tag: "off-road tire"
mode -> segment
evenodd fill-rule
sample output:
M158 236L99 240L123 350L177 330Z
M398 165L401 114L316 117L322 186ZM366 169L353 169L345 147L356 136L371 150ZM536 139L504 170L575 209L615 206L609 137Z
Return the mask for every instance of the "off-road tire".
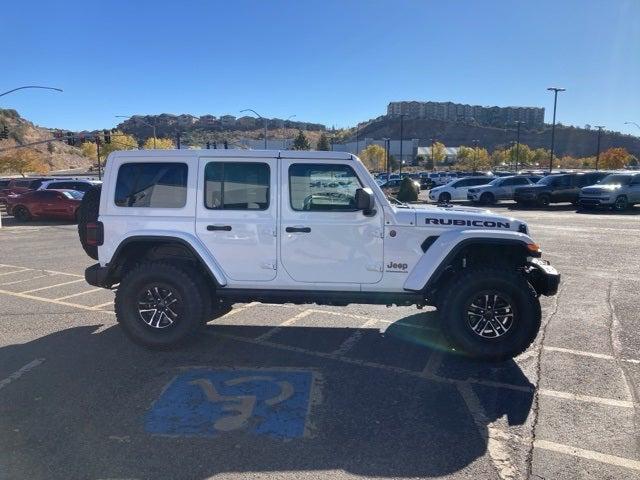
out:
M196 274L192 270L161 261L140 263L127 272L121 281L115 295L115 311L117 320L125 332L135 343L154 350L164 350L174 348L184 344L193 338L203 324L206 313L210 305L207 298L203 293L206 289L201 276ZM155 328L145 323L139 310L139 299L147 291L154 288L165 289L173 292L173 298L178 298L178 316L172 325L162 328Z
M496 200L494 195L491 193L483 193L480 197L480 203L486 205L490 204L494 204Z
M13 208L12 213L15 219L22 222L26 222L30 220L31 220L32 216L27 207L20 205Z
M522 275L515 271L485 267L479 267L462 271L451 280L439 306L442 330L446 338L457 351L472 358L488 361L502 361L516 356L526 350L537 336L541 322L541 308L535 291ZM489 291L495 291L509 299L513 308L513 323L503 336L496 338L485 338L474 332L469 324L467 309L470 302L477 296Z
M438 203L449 203L451 200L451 195L447 192L442 192L444 193L440 193L438 197Z
M88 256L98 261L98 247L93 245L88 245L86 241L86 224L97 222L99 214L99 209L101 190L101 185L98 185L91 188L85 193L79 208L79 213L77 214L78 224L78 233L81 245Z

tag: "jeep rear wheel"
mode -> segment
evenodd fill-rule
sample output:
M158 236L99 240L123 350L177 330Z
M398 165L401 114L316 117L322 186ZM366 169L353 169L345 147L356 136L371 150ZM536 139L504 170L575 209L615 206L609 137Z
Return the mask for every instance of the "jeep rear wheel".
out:
M455 349L473 358L492 361L499 361L514 357L526 350L535 338L540 328L541 316L540 304L534 290L520 274L514 271L489 268L478 268L464 271L458 274L448 286L446 295L441 304L441 315L443 319L443 332Z
M203 323L209 304L204 296L205 289L202 285L202 279L191 270L163 262L147 262L136 266L124 276L116 292L115 305L116 318L127 335L136 343L152 349L167 349L185 342L193 337Z

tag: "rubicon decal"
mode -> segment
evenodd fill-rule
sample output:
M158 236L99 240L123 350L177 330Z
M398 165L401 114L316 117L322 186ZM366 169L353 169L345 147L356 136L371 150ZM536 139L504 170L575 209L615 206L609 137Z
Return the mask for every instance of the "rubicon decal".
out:
M508 222L485 220L474 220L433 218L425 218L425 224L430 225L459 226L485 227L488 228L499 228L510 229L510 223Z

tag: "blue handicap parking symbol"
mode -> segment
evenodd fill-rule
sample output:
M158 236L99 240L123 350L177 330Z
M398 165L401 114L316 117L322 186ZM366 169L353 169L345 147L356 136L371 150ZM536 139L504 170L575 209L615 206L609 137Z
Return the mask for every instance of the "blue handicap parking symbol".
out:
M212 436L225 432L239 430L281 438L296 438L304 435L314 379L314 372L305 370L226 370L194 369L176 377L152 406L145 419L146 431L154 434Z

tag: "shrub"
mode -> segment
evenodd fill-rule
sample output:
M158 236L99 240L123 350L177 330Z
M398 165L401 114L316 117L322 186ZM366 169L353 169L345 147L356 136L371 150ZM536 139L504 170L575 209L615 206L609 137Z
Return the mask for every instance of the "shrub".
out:
M419 191L413 180L405 176L401 183L399 192L397 196L398 200L404 202L408 202L417 201L418 197Z

